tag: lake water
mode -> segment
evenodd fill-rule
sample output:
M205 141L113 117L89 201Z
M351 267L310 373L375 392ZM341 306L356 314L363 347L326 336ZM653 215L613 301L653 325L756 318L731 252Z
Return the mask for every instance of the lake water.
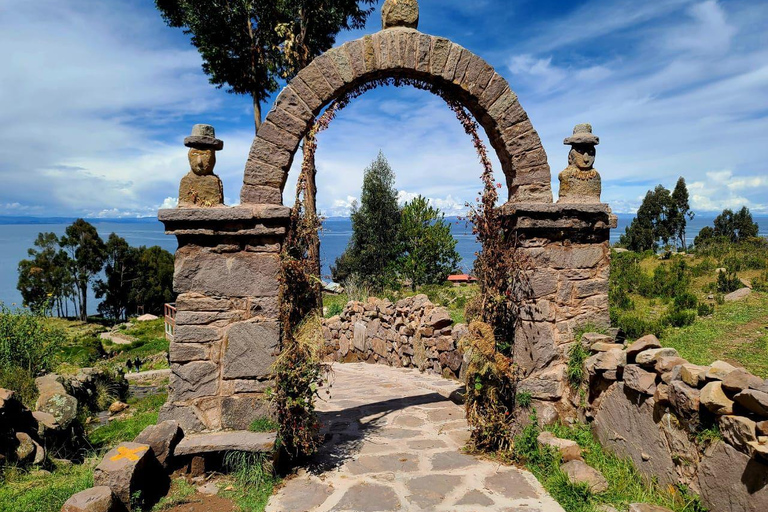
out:
M69 222L61 222L46 224L35 223L17 224L2 224L0 219L0 301L8 305L21 303L21 296L16 288L18 262L27 257L27 249L31 247L39 232L53 232L61 236ZM162 224L152 218L140 221L124 222L90 220L104 239L114 232L126 239L133 246L152 246L157 245L171 252L175 251L177 246L175 237L165 235ZM324 274L330 274L329 267L344 250L351 235L351 224L349 219L334 218L326 220L321 236L321 254ZM457 241L457 250L462 257L461 268L465 271L470 271L478 248L470 227L463 221L450 219L452 223L452 232ZM701 215L688 223L688 241L691 242L702 227L712 224L714 217ZM611 243L616 242L632 219L633 215L619 215L619 227L611 232ZM754 217L760 228L760 236L768 237L768 217ZM89 313L95 313L97 304L96 298L91 297L89 301Z

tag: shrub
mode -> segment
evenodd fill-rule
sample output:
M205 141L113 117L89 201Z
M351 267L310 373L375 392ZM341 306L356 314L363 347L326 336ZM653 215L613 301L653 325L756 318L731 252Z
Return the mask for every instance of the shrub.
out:
M311 316L291 335L286 337L282 351L273 366L273 371L276 377L275 389L272 393L272 404L276 410L279 423L278 435L283 447L293 458L313 454L319 446L319 421L315 412L315 397L330 372L330 366L323 364L320 358L320 351L323 345L322 329L320 319L316 316Z
M4 306L0 306L0 371L5 371L16 366L22 368L34 375L39 375L54 369L54 354L66 341L66 335L63 330L48 325L43 317L24 310L11 311Z
M753 279L752 283L752 287L754 291L764 292L768 292L768 272L764 272L760 277Z
M470 323L468 335L460 341L461 350L471 355L466 374L466 390L465 405L467 420L472 429L470 442L474 449L492 451L510 451L513 446L513 430L512 425L516 401L517 369L510 359L497 350L493 329L487 324L477 321Z
M681 311L686 310L696 309L698 302L697 297L693 293L685 291L679 294L674 297L673 307L677 310Z
M665 326L663 319L659 320L647 319L636 313L627 313L616 317L615 326L621 329L629 339L636 339L647 334L653 334L660 337Z
M24 405L33 410L38 395L38 391L34 376L30 371L24 368L13 366L0 371L0 388L12 390L16 392L16 396Z
M713 314L715 309L713 305L710 305L706 303L700 303L697 310L698 316L705 317L705 316L709 316Z
M569 351L569 358L567 366L567 373L570 384L574 387L580 386L583 382L585 378L584 371L584 363L589 356L589 353L582 344L579 337L578 341L572 345Z
M743 287L743 285L737 275L733 272L727 271L729 272L719 272L716 284L716 291L723 294L727 294L735 291Z
M516 400L517 405L521 407L526 408L530 407L532 400L532 394L527 391L521 391L517 393Z
M331 318L335 316L340 315L343 311L344 307L341 303L335 302L328 307L326 317Z
M665 315L664 321L665 323L674 327L685 327L694 323L697 315L695 311L685 310L676 310L674 309Z

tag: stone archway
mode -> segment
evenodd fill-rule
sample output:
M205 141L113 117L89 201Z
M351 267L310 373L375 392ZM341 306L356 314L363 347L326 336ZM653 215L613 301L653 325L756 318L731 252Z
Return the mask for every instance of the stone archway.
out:
M503 168L510 194L503 208L507 230L533 263L529 296L515 331L514 357L524 376L521 386L535 398L566 414L573 409L568 396L565 365L576 327L586 323L608 324L609 233L617 222L607 204L553 203L549 164L537 132L506 81L485 61L447 39L423 34L415 30L416 20L396 17L380 32L331 50L311 63L283 90L254 139L245 169L240 207L208 207L184 206L158 212L168 234L176 235L179 243L175 261L174 289L178 293L175 335L170 347L171 375L169 395L159 420L176 419L186 432L245 429L265 411L264 395L271 382L270 370L281 341L281 327L278 320L280 257L289 219L289 209L282 205L282 192L299 143L323 108L357 86L383 78L412 78L439 86L460 100L484 128Z
M282 204L282 192L298 146L323 108L346 92L362 84L382 78L413 78L443 87L462 102L483 127L501 163L508 187L510 202L552 203L550 170L545 152L538 135L517 97L508 84L486 61L447 39L421 33L414 29L403 27L392 27L332 49L319 57L306 68L281 92L254 140L246 166L241 198L242 204Z

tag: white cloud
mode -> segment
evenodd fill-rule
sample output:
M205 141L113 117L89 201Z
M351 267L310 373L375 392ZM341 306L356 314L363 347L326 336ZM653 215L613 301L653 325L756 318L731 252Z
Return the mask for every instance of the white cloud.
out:
M700 54L722 54L728 50L733 37L737 32L736 28L729 24L724 10L717 0L709 0L690 6L688 10L691 21L685 25L679 26L677 30L667 35L665 42L669 49L673 51L689 51Z
M751 191L755 189L768 188L768 176L750 176L734 177L732 170L705 172L705 179L692 182L688 184L693 209L699 211L718 212L727 208L736 209L746 206L754 213L768 214L768 203L765 195L761 196L762 201L755 202L746 197L745 192Z

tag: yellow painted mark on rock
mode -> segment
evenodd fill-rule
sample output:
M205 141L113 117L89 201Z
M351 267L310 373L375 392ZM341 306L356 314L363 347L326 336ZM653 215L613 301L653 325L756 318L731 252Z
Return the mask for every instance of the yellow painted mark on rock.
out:
M121 446L117 448L118 454L110 458L113 461L118 461L124 459L131 461L136 461L140 459L138 454L147 450L147 447L141 447L133 449L129 449Z

